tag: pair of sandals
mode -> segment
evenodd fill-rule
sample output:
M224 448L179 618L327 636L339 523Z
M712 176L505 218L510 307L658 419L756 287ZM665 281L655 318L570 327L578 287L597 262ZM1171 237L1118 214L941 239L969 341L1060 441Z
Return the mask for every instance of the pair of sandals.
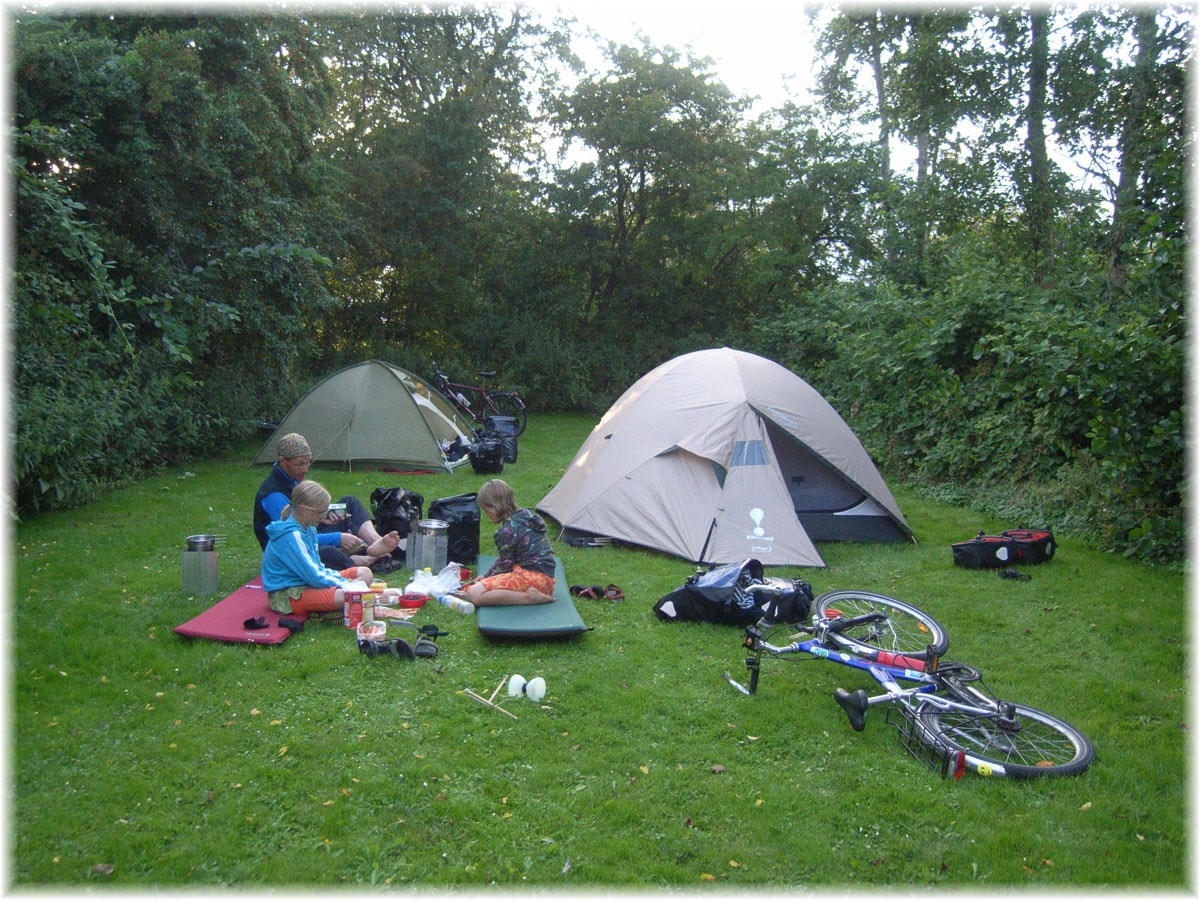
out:
M404 639L398 638L379 641L360 639L358 645L360 652L370 658L381 656L392 656L403 659L412 660L419 658L432 658L437 656L439 648L435 641L437 637L448 635L449 632L441 631L436 624L426 624L419 627L412 623L401 622L400 624L418 629L418 637L413 645Z
M589 586L581 585L570 586L569 591L570 595L596 600L605 600L615 603L625 600L625 593L616 585L611 583L606 586L593 585Z
M358 645L360 652L370 658L381 656L394 656L402 659L413 660L418 657L429 658L435 657L438 652L438 645L432 640L424 636L419 636L414 646L402 638L390 639L381 641L359 640Z
M270 627L264 616L258 616L244 621L243 626L246 630L259 630L266 629ZM304 627L304 623L298 620L285 616L279 619L278 625L286 628L294 633L302 631Z

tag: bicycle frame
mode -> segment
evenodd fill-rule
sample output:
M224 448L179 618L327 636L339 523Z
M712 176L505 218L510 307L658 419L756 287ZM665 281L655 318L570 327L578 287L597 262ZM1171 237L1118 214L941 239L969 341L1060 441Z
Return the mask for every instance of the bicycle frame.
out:
M471 405L463 391L469 392L480 397L482 406L486 407L490 399L490 394L481 386L471 385L453 381L441 371L435 363L434 368L434 385L444 397L462 413L474 420L480 421L480 415Z
M780 657L800 654L867 672L885 691L869 697L861 690L852 694L839 688L834 697L848 714L852 728L862 731L868 707L889 704L887 723L896 726L901 744L910 754L927 762L944 777L950 774L957 780L968 770L983 776L1004 777L1007 773L1003 765L961 750L950 749L924 722L922 712L928 708L956 712L997 722L1006 721L1005 711L1012 705L990 700L986 706L969 703L939 693L947 688L938 673L939 661L937 656L925 661L881 651L866 654L829 646L827 635L834 620L819 619L810 627L797 626L800 631L815 634L811 639L793 641L782 646L772 644L764 639L757 625L747 629L746 648L755 652L744 661L751 673L749 688L740 684L726 671L725 679L745 695L753 695L756 690L762 653ZM903 721L893 723L890 713L897 709Z
M485 423L489 416L502 415L504 412L489 388L485 386L468 384L454 381L441 371L435 361L433 367L434 376L433 385L460 413L477 423ZM513 392L500 392L502 398ZM470 397L478 401L473 406ZM484 373L479 373L481 377L485 377Z

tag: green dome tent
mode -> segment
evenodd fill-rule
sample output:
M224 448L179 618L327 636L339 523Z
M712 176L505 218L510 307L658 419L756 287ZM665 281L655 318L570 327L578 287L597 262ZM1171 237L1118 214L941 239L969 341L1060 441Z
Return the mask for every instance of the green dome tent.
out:
M472 427L425 381L392 364L374 359L339 370L318 383L290 410L255 457L254 464L276 462L276 443L281 436L294 432L303 435L311 447L314 463L417 469L441 469L448 472L457 467L447 460L444 449L457 439L468 443Z

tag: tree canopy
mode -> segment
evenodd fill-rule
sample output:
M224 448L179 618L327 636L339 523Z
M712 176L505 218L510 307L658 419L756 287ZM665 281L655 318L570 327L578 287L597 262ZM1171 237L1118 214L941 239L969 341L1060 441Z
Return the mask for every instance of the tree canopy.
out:
M1095 534L1106 546L1156 561L1182 558L1184 491L1184 305L1192 22L1184 8L961 7L950 10L829 9L820 26L814 104L790 102L757 117L714 73L711 62L670 47L602 42L603 64L586 71L571 48L586 37L573 24L521 8L428 5L341 11L181 14L26 12L15 15L10 168L17 225L13 296L15 505L21 514L73 504L159 463L189 459L283 414L308 386L336 367L376 356L424 373L433 358L449 369L496 368L538 408L600 412L637 377L678 353L723 344L769 355L800 373L841 409L885 469L1012 519Z

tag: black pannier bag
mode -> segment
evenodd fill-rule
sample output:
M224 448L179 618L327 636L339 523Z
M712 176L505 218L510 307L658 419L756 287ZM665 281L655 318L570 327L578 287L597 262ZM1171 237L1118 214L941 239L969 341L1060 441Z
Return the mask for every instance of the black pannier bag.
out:
M445 521L448 525L447 546L447 560L466 565L473 565L478 558L480 546L480 513L474 492L433 500L429 507L429 518Z
M486 422L483 437L500 440L502 448L502 456L504 463L516 463L518 455L517 422L516 417L502 416L488 416Z
M745 627L764 620L768 624L794 624L808 620L813 599L812 587L802 580L764 577L762 563L755 559L748 559L741 563L712 567L707 571L690 576L681 587L662 597L654 607L655 614L663 621L702 621ZM747 589L754 585L765 586L764 590L752 591Z
M469 456L473 471L478 474L497 474L502 473L504 464L502 443L498 439L483 437L472 443L469 448Z
M1003 532L999 535L986 535L981 530L974 539L953 544L952 552L955 565L967 568L1001 568L1017 564L1038 564L1052 559L1056 546L1051 531L1042 529L1016 529Z
M422 517L424 499L422 495L406 490L401 487L375 488L369 499L372 516L376 529L381 535L396 531L403 539L412 531L414 523Z

